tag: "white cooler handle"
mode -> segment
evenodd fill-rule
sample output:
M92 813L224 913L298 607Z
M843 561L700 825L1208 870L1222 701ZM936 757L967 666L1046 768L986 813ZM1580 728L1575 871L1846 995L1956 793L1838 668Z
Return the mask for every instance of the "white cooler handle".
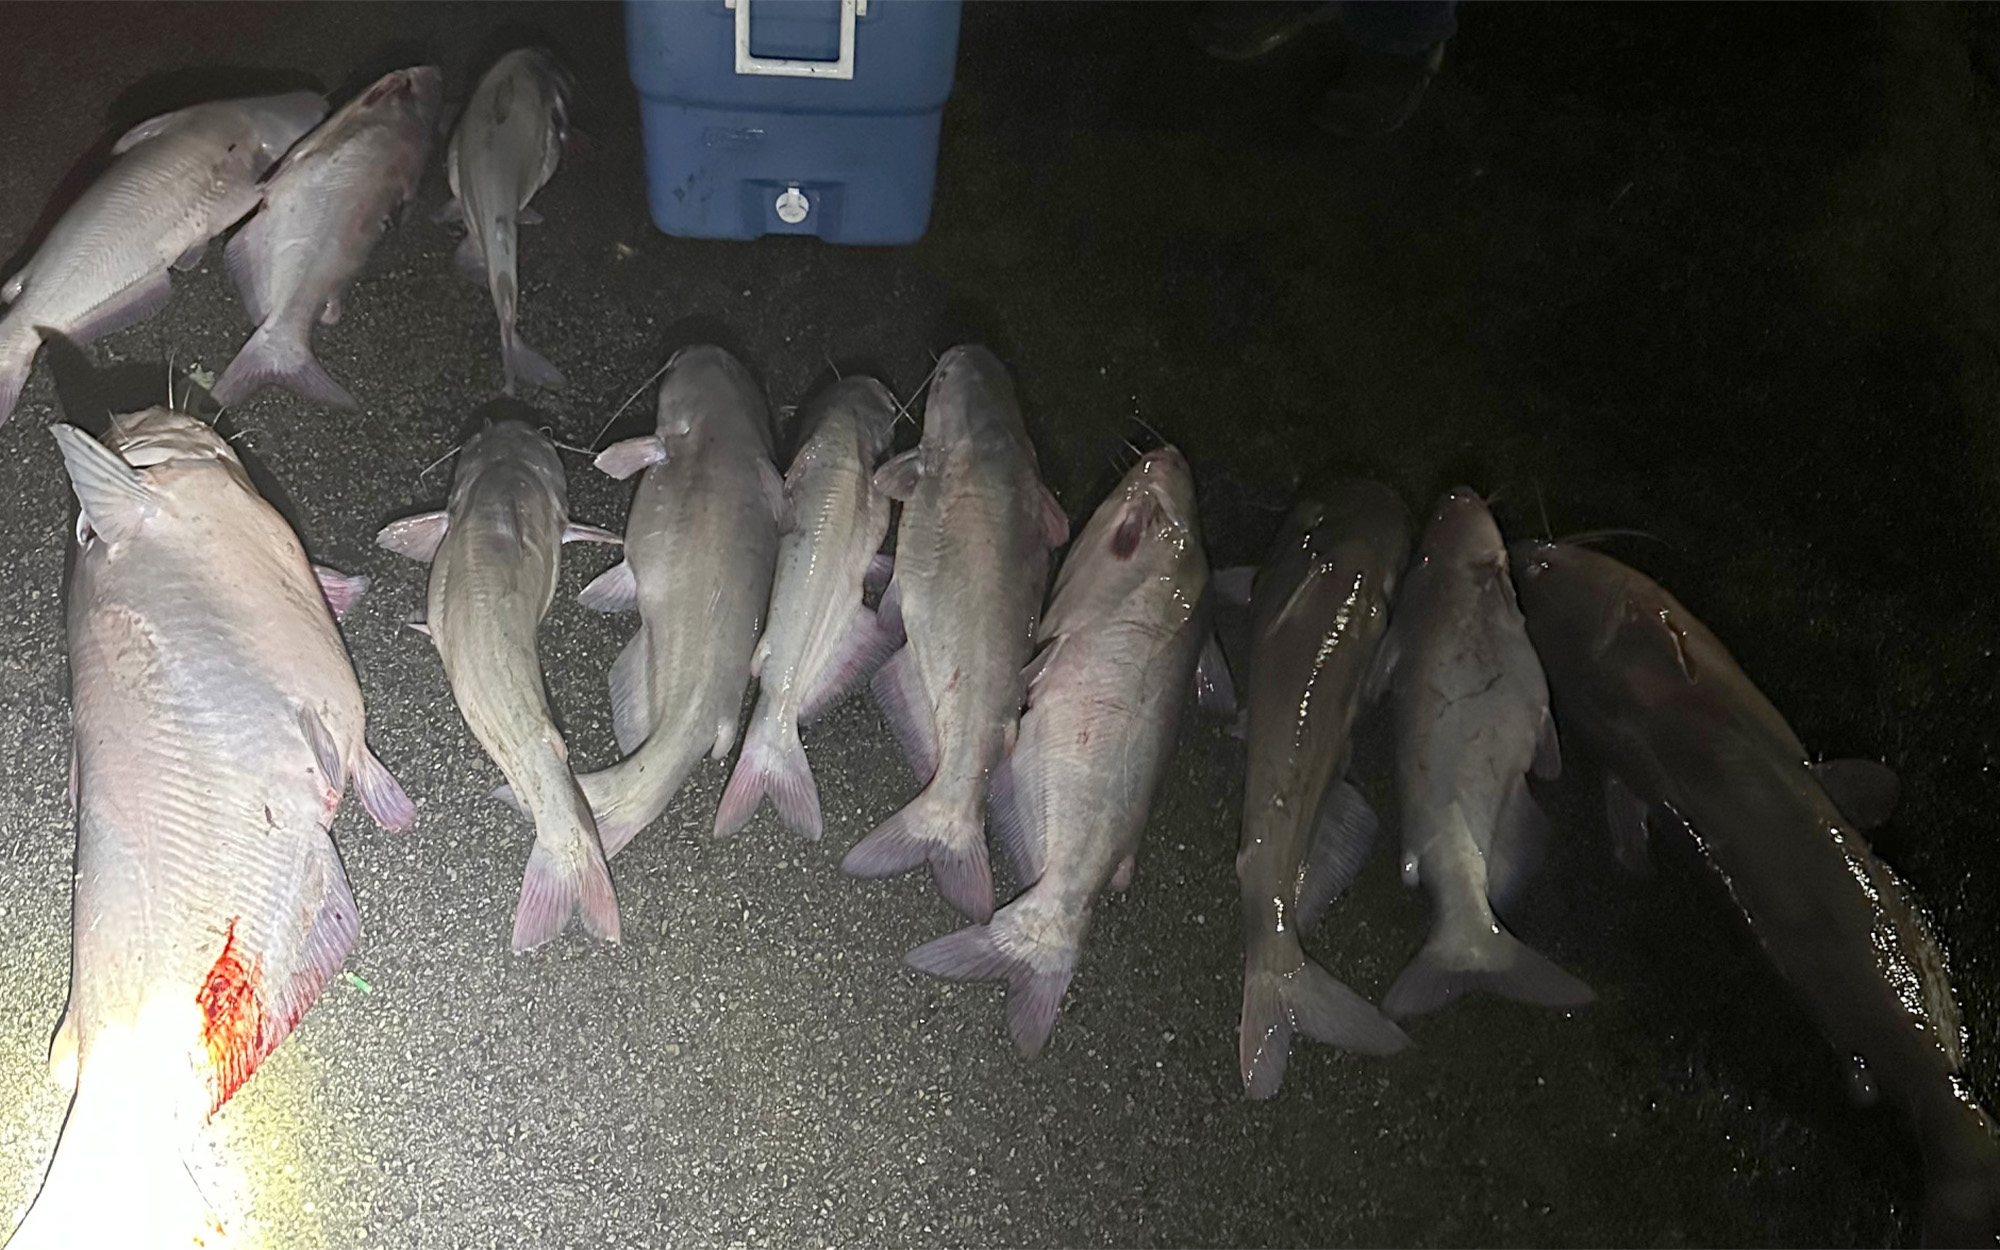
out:
M830 61L754 57L750 50L750 0L725 0L726 7L734 11L735 72L739 74L804 77L838 80L852 80L856 18L867 13L868 0L840 0L840 35L838 59Z

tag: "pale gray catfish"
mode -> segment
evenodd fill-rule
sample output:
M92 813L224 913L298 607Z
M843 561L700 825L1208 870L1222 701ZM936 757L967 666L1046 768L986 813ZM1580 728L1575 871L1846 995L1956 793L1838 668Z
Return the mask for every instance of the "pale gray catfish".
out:
M425 66L395 70L379 79L288 152L265 181L263 206L225 248L227 266L256 330L211 390L222 405L241 403L266 385L280 384L313 401L340 408L356 408L355 399L328 374L313 354L311 340L314 324L334 324L340 318L343 292L362 268L392 215L415 196L430 149L441 97L442 77L437 67Z
M999 361L983 347L960 345L940 358L930 388L920 445L886 463L875 476L878 488L904 503L888 600L907 632L908 642L875 675L874 690L925 789L846 854L842 869L852 875L874 879L901 874L929 862L943 897L964 915L983 924L993 915L992 883L983 827L989 775L1013 744L1025 691L1023 671L1032 653L1037 616L1046 590L1049 552L1068 540L1068 521L1039 476L1037 457L1021 416L1012 381Z
M1269 1098L1280 1088L1295 1031L1351 1051L1384 1055L1403 1048L1409 1039L1377 1010L1305 954L1300 939L1351 880L1374 839L1377 818L1346 778L1353 720L1376 692L1370 684L1409 543L1409 512L1393 491L1373 482L1333 479L1308 489L1294 510L1254 583L1247 705L1248 760L1240 850L1236 861L1245 925L1245 983L1239 1034L1240 1073L1250 1098Z
M114 420L108 447L70 425L53 425L81 509L67 598L74 732L72 779L78 838L70 999L51 1052L51 1070L75 1092L44 1186L10 1247L187 1245L213 1221L183 1164L194 1134L286 1036L344 961L359 932L356 908L328 830L350 780L378 823L400 829L415 819L410 801L365 744L363 699L334 619L366 583L311 566L290 526L255 490L233 450L205 424L162 408Z
M993 978L1007 981L1008 1032L1027 1058L1039 1054L1053 1030L1060 1001L1073 976L1096 897L1106 888L1121 893L1131 886L1140 838L1170 758L1206 636L1208 564L1201 544L1193 480L1181 454L1169 446L1144 455L1093 515L1062 564L1051 603L1037 630L1042 649L1030 669L1028 704L1015 746L994 778L991 803L995 827L1027 889L985 924L969 926L918 948L907 957L912 968L956 979Z
M562 543L577 540L618 543L616 534L569 521L565 472L549 437L518 417L495 419L466 441L458 456L447 509L395 521L379 533L380 546L431 563L426 630L437 646L456 702L475 737L501 770L514 797L534 819L536 832L513 925L512 948L524 952L558 937L579 907L588 933L615 942L621 934L617 903L590 806L570 770L568 749L548 703L536 642L536 632L556 593Z
M1854 1094L1864 1102L1884 1092L1911 1118L1927 1172L1923 1238L1930 1245L1992 1245L2000 1231L2000 1153L1993 1125L1962 1075L1965 1039L1945 959L1919 900L1893 870L1874 855L1861 830L1888 820L1896 779L1882 765L1854 760L1813 764L1793 730L1708 629L1662 587L1614 559L1572 544L1521 543L1512 552L1528 629L1554 690L1559 723L1607 767L1607 809L1623 860L1644 862L1648 811L1664 809L1684 820L1774 965L1848 1067Z
M1393 983L1381 1006L1396 1019L1439 1009L1466 992L1486 991L1540 1005L1571 1008L1594 1000L1590 988L1518 940L1494 914L1506 911L1547 840L1547 822L1528 789L1526 773L1553 779L1561 768L1545 679L1517 606L1503 539L1483 499L1463 487L1442 497L1424 534L1415 565L1405 577L1380 662L1393 707L1404 884L1425 887L1434 906L1430 936L1418 955Z
M0 424L12 414L47 329L83 344L145 319L161 309L171 294L169 268L189 269L198 263L209 242L255 208L261 196L258 178L326 114L326 101L314 92L293 93L203 103L141 122L115 141L111 166L65 211L26 265L0 284L0 301L10 305L0 321Z
M798 729L870 675L901 642L899 633L863 604L863 582L888 561L880 555L890 518L891 500L873 487L872 474L890 442L898 405L888 391L875 379L856 377L837 382L807 410L808 434L784 479L793 526L781 539L767 623L750 668L760 685L759 699L714 822L716 836L732 835L748 822L767 793L787 828L816 841L823 830L818 792Z
M644 471L626 523L624 560L588 585L578 601L598 611L639 610L641 627L613 665L610 680L614 732L627 759L580 779L597 818L604 851L611 856L661 813L703 755L725 760L736 738L742 699L763 625L786 508L785 489L772 461L769 412L758 386L739 362L717 346L684 348L670 363L660 389L656 433L616 443L598 456L597 466L617 479Z
M488 287L499 322L505 392L513 395L517 380L545 389L562 388L565 379L546 359L520 339L515 330L518 301L518 225L536 219L527 205L555 173L567 135L571 79L550 51L537 47L505 53L483 76L463 112L448 146L447 172L454 199L445 214L461 216L467 232L456 259L463 273Z

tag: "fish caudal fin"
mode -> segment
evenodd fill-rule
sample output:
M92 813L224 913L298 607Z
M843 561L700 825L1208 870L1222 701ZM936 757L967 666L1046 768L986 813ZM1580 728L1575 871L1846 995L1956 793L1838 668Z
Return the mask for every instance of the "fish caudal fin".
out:
M360 406L351 394L327 372L313 354L309 342L301 336L274 334L272 323L267 322L255 332L225 370L210 393L217 402L226 406L246 401L268 385L280 385L314 403L347 411Z
M786 827L808 840L817 841L822 834L822 818L816 783L796 727L765 730L760 719L758 728L748 735L722 797L715 817L714 834L718 837L732 836L751 820L763 798L768 795Z
M1285 973L1267 965L1259 968L1254 956L1246 974L1239 1038L1239 1062L1246 1093L1252 1099L1268 1099L1279 1090L1287 1065L1294 1031L1350 1052L1373 1055L1393 1054L1409 1044L1407 1035L1366 1000L1303 955L1297 968Z
M934 940L909 953L907 963L914 969L953 980L1001 980L1007 983L1007 1030L1019 1053L1026 1058L1038 1057L1053 1031L1060 1002L1075 972L1081 933L1065 934L1066 926L1045 926L1046 914L1037 914L1032 893L999 911L989 924L969 926ZM1051 931L1076 940L1051 942L1046 935Z
M1460 926L1438 926L1416 958L1396 979L1381 1004L1385 1014L1400 1019L1435 1011L1467 993L1486 992L1537 1005L1558 1008L1579 1007L1595 1000L1595 994L1588 986L1516 938L1496 921Z
M857 877L876 879L900 875L928 862L941 895L962 914L981 925L990 921L994 913L991 871L986 849L980 804L964 805L930 786L850 850L843 861L842 871Z
M620 941L619 911L606 860L594 830L585 825L556 849L538 835L527 864L513 927L512 949L518 953L541 946L561 934L573 914L581 910L583 927L593 937L612 942Z

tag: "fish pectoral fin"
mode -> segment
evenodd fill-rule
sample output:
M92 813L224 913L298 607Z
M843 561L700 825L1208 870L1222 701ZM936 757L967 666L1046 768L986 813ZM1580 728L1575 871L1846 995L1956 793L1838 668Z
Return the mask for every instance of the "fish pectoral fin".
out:
M0 284L0 304L11 304L19 297L24 287L26 276L25 268L14 273L4 284Z
M336 620L342 620L370 585L370 579L364 575L347 575L325 566L314 564L312 568L323 595Z
M656 433L623 440L611 445L598 454L594 461L595 467L612 478L623 480L653 465L665 463L669 455L664 440Z
M566 523L561 539L565 543L582 541L613 545L622 545L623 540L621 535L600 527L573 522Z
M337 792L345 790L346 771L341 761L339 750L330 732L317 712L309 707L301 707L298 713L298 723L308 745L312 751L324 782Z
M1556 724L1551 709L1544 707L1532 767L1535 776L1544 780L1554 780L1560 776L1562 769L1562 760Z
M518 211L516 217L516 222L521 225L538 226L545 224L545 220L541 214L530 206L523 205Z
M1828 796L1846 819L1864 833L1887 823L1892 816L1899 794L1900 784L1896 773L1880 762L1864 759L1825 760L1810 766L1811 770Z
M379 531L376 540L378 546L427 564L433 559L448 530L448 514L442 510L418 514L392 522Z
M207 251L209 240L204 238L188 248L171 263L173 269L182 272L192 271L201 263Z
M631 611L638 607L639 597L635 574L629 561L621 561L593 579L578 596L579 604L590 610L608 613Z
M1038 520L1042 538L1049 548L1054 549L1067 544L1070 532L1068 518L1060 503L1045 484L1038 483Z
M1545 855L1553 836L1547 818L1533 798L1523 775L1515 778L1497 815L1487 854L1487 896L1490 905L1504 918Z
M1648 850L1648 804L1632 791L1615 774L1606 774L1604 786L1605 808L1614 856L1622 868L1629 874L1642 877L1650 874L1650 862Z
M48 1071L51 1081L60 1088L73 1092L76 1087L79 1062L79 1041L73 1006L66 1007L63 1017L51 1039L48 1057Z
M896 501L907 502L914 494L922 475L921 448L913 448L884 462L874 473L872 483L876 491Z
M1211 630L1205 638L1196 666L1194 681L1197 704L1205 713L1226 719L1233 717L1237 710L1237 697L1232 676L1216 635Z
M178 110L146 119L126 131L114 144L111 150L113 156L121 155L142 143L158 138L176 128L184 122L187 110Z
M158 509L158 501L143 476L114 451L73 425L58 423L49 427L59 446L80 507L82 522L108 542L117 542L135 536Z
M767 459L760 458L757 463L759 480L774 522L780 534L787 532L793 527L793 511L791 501L783 480L773 464Z
M1312 932L1332 902L1347 889L1372 850L1379 828L1379 819L1363 795L1348 780L1338 779L1327 789L1316 814L1312 841L1309 847L1297 903L1300 928Z

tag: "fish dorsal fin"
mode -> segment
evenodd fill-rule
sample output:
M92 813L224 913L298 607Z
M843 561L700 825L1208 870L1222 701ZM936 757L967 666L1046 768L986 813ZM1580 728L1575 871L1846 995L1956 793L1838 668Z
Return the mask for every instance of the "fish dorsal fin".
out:
M872 480L874 489L889 498L901 502L908 502L915 492L923 471L920 449L912 449L889 459L876 470Z
M137 124L123 134L113 145L112 156L120 155L139 145L168 133L182 124L188 110L178 110L149 118Z
M158 510L158 499L141 475L119 455L75 426L59 423L49 427L61 451L81 511L79 537L85 526L108 542L117 542L134 536Z

